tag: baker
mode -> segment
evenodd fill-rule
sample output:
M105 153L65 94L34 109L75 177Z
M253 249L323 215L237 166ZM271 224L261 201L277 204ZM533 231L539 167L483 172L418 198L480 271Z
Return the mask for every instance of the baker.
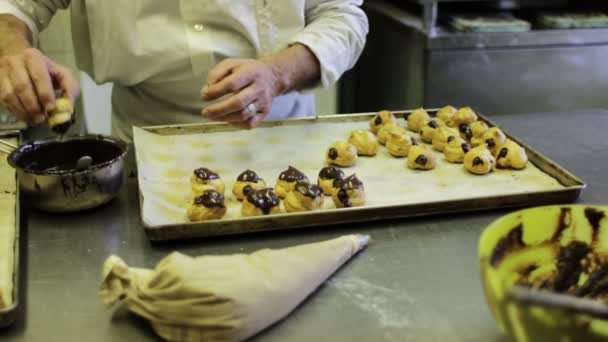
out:
M360 8L362 0L188 0L172 1L150 0L6 0L0 2L0 102L19 119L35 124L43 124L55 109L55 88L60 88L66 98L73 100L79 96L79 84L68 68L50 59L37 49L38 33L46 28L57 10L70 7L73 42L78 67L87 73L98 83L113 82L112 101L112 127L114 136L130 139L131 127L180 123L196 123L204 120L225 121L237 127L251 129L266 119L282 119L315 114L313 95L306 91L317 86L330 86L356 62L364 46L368 28L367 18Z

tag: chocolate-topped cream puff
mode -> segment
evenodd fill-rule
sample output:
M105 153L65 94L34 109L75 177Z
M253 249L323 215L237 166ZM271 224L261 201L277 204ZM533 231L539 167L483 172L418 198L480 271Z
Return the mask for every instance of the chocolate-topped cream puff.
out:
M495 156L496 160L496 166L499 168L505 168L522 169L526 167L528 162L528 158L526 152L524 148L513 141L508 139Z
M397 157L406 157L408 154L411 147L418 144L417 139L410 135L404 131L402 132L395 132L391 134L386 145L387 150L392 156Z
M465 154L464 161L464 166L467 171L473 174L479 175L483 175L491 172L494 168L495 160L492 154L488 148L484 145L480 145L472 149Z
M254 171L247 169L238 176L236 181L233 186L232 191L233 195L239 200L243 200L243 199L248 191L261 189L266 187L265 181L257 175Z
M383 145L385 145L387 142L391 134L401 132L405 133L406 132L405 128L404 128L400 126L396 123L392 124L388 124L381 127L378 132L377 137L379 143Z
M265 189L253 190L248 192L242 202L241 212L242 216L255 216L268 215L280 213L280 199L273 188L263 188Z
M280 198L284 198L290 190L294 190L293 189L297 181L308 181L307 176L297 169L289 165L288 169L280 173L277 180L275 187L276 192Z
M452 137L444 150L444 154L447 161L453 163L462 163L464 159L465 154L470 151L471 147L465 140L459 137Z
M442 120L438 119L432 119L428 120L421 126L420 133L421 138L424 142L431 143L434 135L437 130L441 127L445 127L445 123Z
M192 192L196 195L200 195L206 190L212 189L224 195L225 188L224 184L220 176L216 173L205 167L202 167L195 170L194 171L191 177L191 182Z
M386 110L382 110L377 113L370 121L370 128L373 133L376 134L380 128L382 126L389 123L393 123L396 122L396 118L394 116L390 111Z
M187 210L187 214L190 221L202 221L222 218L226 213L227 209L225 203L224 196L215 190L205 190L202 194L195 197L194 198L191 205Z
M458 132L457 132L451 128L445 126L438 128L433 136L432 141L432 145L435 150L442 152L445 148L450 138L454 138L458 137Z
M348 167L353 165L356 163L358 155L357 154L357 150L355 146L349 143L345 142L337 142L332 145L326 150L326 162L331 165L331 164L343 167Z
M56 99L54 111L49 115L48 120L48 126L56 133L61 134L65 134L71 125L73 125L75 121L74 112L74 108L73 104L71 100L67 98L60 98L62 97Z
M489 129L486 123L482 121L478 120L470 124L469 126L471 133L471 138L469 138L469 140L472 146L475 147L482 144L483 142L483 136L488 129Z
M436 163L434 153L425 145L416 145L411 147L408 154L408 158L407 165L410 169L419 170L430 170L434 168Z
M437 112L436 117L442 120L449 127L454 127L453 117L457 111L457 109L451 105L447 105L442 108Z
M367 156L373 156L377 154L379 148L377 139L375 135L369 131L365 130L355 130L351 132L348 141L349 143L355 146L358 155Z
M331 196L333 192L333 186L334 180L342 180L344 176L344 172L339 168L335 166L328 166L321 169L318 175L318 184L321 188L325 195Z
M497 127L492 127L485 132L482 137L482 141L487 147L491 151L492 155L496 155L505 143L507 139L506 135Z
M469 107L463 107L458 110L454 115L452 119L455 126L459 126L462 124L467 124L467 125L477 120L478 118L477 114Z
M311 184L305 181L296 182L294 189L287 194L284 201L284 205L287 212L296 212L316 210L322 207L324 200L323 191L319 185Z
M365 205L365 195L363 183L354 174L342 180L335 181L335 185L336 187L333 193L332 198L336 207L339 208L357 207Z
M407 120L408 125L407 127L409 131L415 132L419 132L421 129L423 124L427 121L431 119L430 115L422 108L418 108L408 115Z

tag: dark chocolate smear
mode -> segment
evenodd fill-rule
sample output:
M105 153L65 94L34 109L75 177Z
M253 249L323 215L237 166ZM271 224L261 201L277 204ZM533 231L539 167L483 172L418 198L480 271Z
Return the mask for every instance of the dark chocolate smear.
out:
M307 180L307 177L301 172L295 168L291 166L289 166L287 170L283 171L279 176L279 180L281 180L289 182L294 182L302 180Z
M470 141L472 139L473 135L472 130L468 128L467 129L464 133L465 134L465 138Z
M454 136L450 136L447 138L447 142L449 143L455 139L455 137Z
M347 193L347 189L343 188L339 190L337 194L338 199L346 208L351 207L352 207L352 203L351 203Z
M562 232L570 225L571 221L571 209L569 208L563 207L565 208L561 208L560 215L558 220L558 224L555 232L552 238L552 241L558 241L558 240L561 236Z
M330 148L328 152L328 157L333 160L334 160L338 157L338 153L336 148Z
M472 164L474 166L483 165L484 163L483 159L479 157L475 157Z
M469 130L470 130L469 126L466 124L464 123L459 125L459 132L464 133Z
M431 120L428 122L428 126L432 128L436 129L438 126L437 122L435 120Z
M492 148L496 146L496 143L494 139L492 138L488 139L487 138L486 142L488 146L488 147Z
M304 181L300 181L295 184L295 189L302 194L307 197L313 198L313 199L318 197L322 195L322 190L318 185L307 183L309 182Z
M243 187L243 195L246 196L247 196L250 191L255 190L249 185L247 185Z
M583 270L583 266L581 264L581 260L584 259L591 250L590 246L583 242L579 241L572 241L565 247L561 248L557 264L558 274L556 279L553 285L553 289L558 292L564 292L577 283L580 275Z
M428 158L424 155L420 155L415 159L415 163L419 164L420 165L424 165L428 162Z
M502 158L505 158L508 154L508 149L507 147L503 147L499 152L496 159L498 160Z
M604 292L608 289L608 264L603 264L591 274L585 283L576 291L575 295L581 297L591 297L596 296Z
M72 115L70 120L67 121L63 123L56 125L51 128L53 132L58 133L56 134L64 135L75 122L75 115Z
M332 179L343 178L344 176L344 172L339 168L335 166L329 166L322 169L321 169L319 173L319 177L322 179Z
M462 142L461 147L464 153L468 153L470 151L471 147L467 143L463 143Z
M381 124L382 123L382 119L380 115L377 115L374 121L375 125L377 126Z
M218 179L220 178L218 174L214 172L207 168L202 167L195 170L194 171L194 175L195 173L196 177L202 180L207 180Z
M246 182L258 183L260 179L259 176L253 171L248 169L243 172L237 177L237 181Z
M214 190L205 190L202 195L195 197L194 204L198 206L202 205L208 208L217 207L221 208L225 207L224 200L225 200L224 196L220 193Z
M490 263L494 268L498 267L505 256L510 252L518 249L524 247L523 236L523 228L521 224L512 229L506 236L499 240L492 253L490 259Z
M593 232L593 240L591 241L596 241L599 233L600 225L600 221L605 217L605 213L602 211L592 208L588 207L590 208L585 208L584 212L588 222L589 222L592 228Z
M410 138L412 145L418 145L418 141L413 137L410 137Z
M278 196L272 188L260 189L262 190L249 191L247 194L247 200L261 210L266 215L270 213L271 209L279 205L280 204L280 200Z
M356 173L344 179L343 180L340 184L340 188L349 190L352 189L363 189L364 187L363 183L356 177ZM336 181L334 181L334 186L336 183Z

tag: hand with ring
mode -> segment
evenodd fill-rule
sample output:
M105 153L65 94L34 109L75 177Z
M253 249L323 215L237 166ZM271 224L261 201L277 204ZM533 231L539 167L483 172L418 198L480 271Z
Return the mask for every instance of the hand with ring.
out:
M279 93L279 83L277 77L269 64L255 59L225 59L209 72L207 85L200 91L204 100L211 101L229 95L224 99L205 108L202 114L215 121L223 121L235 126L246 129L253 129L267 117L271 107L272 98Z

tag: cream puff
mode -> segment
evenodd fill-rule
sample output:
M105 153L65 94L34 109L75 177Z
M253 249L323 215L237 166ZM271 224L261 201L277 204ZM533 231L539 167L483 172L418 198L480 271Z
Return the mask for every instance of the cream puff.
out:
M272 188L266 188L262 189L249 191L242 202L241 214L245 217L277 214L280 213L280 199L276 193Z
M373 156L377 154L379 148L377 139L375 135L369 131L365 130L355 130L351 132L348 141L349 143L355 146L358 156Z
M309 183L305 181L296 182L294 189L287 194L283 203L287 212L296 212L317 210L321 208L324 202L323 191L319 185Z
M225 188L224 184L220 176L216 173L205 167L202 167L195 170L194 171L190 179L192 191L195 195L201 195L204 191L212 189L224 195Z
M436 163L434 153L425 145L416 145L411 147L408 154L408 158L407 165L410 169L419 170L430 170L434 168Z
M485 132L482 137L482 141L486 144L488 149L491 151L492 155L496 155L505 143L507 139L506 135L497 127L492 127Z
M442 120L449 127L454 127L453 117L457 111L457 109L451 105L447 105L442 108L437 112L436 117Z
M445 148L448 143L448 139L458 137L458 133L453 129L446 126L438 128L433 136L432 141L432 145L435 150L442 152Z
M187 214L190 221L201 221L217 219L221 219L226 213L227 209L225 203L224 196L220 193L214 190L205 190L202 194L194 198L191 205L187 210Z
M365 205L365 193L363 184L354 174L340 181L335 182L336 187L333 193L332 198L335 205L338 208L358 207Z
M381 127L378 132L377 137L378 142L383 145L385 145L390 135L395 132L401 132L405 133L406 132L405 128L404 128L400 126L396 123L390 123L392 124L387 124Z
M417 140L404 131L402 132L395 132L391 134L386 145L387 150L392 156L397 157L406 157L408 154L411 147L418 144Z
M444 155L447 161L453 163L462 163L464 159L465 154L470 151L471 147L465 140L459 137L451 137L447 145L444 150Z
M473 174L479 175L483 175L491 172L494 168L495 163L495 159L489 149L484 145L480 145L480 146L473 148L465 154L464 161L464 166L467 171Z
M69 128L75 121L74 112L74 108L73 104L71 100L67 98L57 98L55 104L55 108L53 112L49 115L47 123L50 128L55 132L59 134L65 134Z
M420 134L421 138L424 142L431 143L434 135L437 130L441 127L445 127L445 124L442 120L438 119L433 119L426 121L421 127Z
M327 163L343 167L348 167L353 165L356 163L358 155L357 154L357 150L355 146L349 143L345 142L337 142L332 145L326 150L326 159Z
M330 196L332 195L334 188L333 184L335 180L342 180L344 177L344 172L339 168L335 166L328 166L321 169L318 175L318 180L317 184L322 188L324 195Z
M237 179L232 188L232 193L239 201L243 199L248 191L261 189L266 187L265 181L258 176L254 171L247 169L238 176Z
M373 133L376 134L381 126L382 126L389 123L395 123L396 119L392 113L393 112L386 110L385 110L378 112L370 121L370 128Z
M513 141L508 139L495 156L496 160L496 166L499 168L505 168L522 169L526 167L528 162L528 158L525 149Z
M469 140L472 146L475 147L482 144L483 142L483 136L488 129L489 129L486 123L482 121L478 120L470 124L469 127L471 132L471 136Z
M470 124L478 119L478 117L476 113L469 107L463 107L458 110L454 115L452 119L454 124L454 126L459 126L463 124Z
M408 126L408 130L415 132L419 132L421 129L424 123L431 119L430 115L422 108L419 108L410 113L407 118Z
M289 165L288 169L280 173L277 180L275 187L276 192L280 198L284 198L289 191L293 190L295 184L299 181L308 181L308 177L295 168Z

